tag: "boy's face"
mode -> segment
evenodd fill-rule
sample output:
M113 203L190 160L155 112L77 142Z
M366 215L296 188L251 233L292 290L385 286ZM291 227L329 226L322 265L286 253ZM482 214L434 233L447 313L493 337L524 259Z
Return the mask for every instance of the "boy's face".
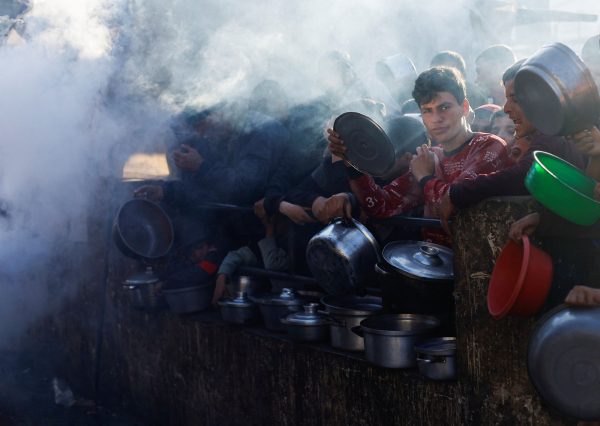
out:
M420 106L422 119L432 141L443 145L447 143L452 143L460 135L465 131L466 123L466 117L469 111L468 101L465 100L461 105L450 92L439 92L431 102L421 104Z

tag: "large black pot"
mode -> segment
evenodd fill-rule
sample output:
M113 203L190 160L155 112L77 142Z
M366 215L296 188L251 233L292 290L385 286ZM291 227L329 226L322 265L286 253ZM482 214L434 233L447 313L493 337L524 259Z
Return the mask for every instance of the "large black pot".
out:
M171 249L174 239L174 231L171 221L168 216L159 205L146 199L137 198L128 201L122 205L113 223L112 236L116 245L124 255L137 259L157 259L166 255Z
M380 278L384 311L391 313L408 313L432 315L441 319L444 324L453 323L454 301L452 296L454 279L453 270L453 255L450 249L433 243L417 241L399 241L387 244L382 252L383 261L376 265L375 269Z

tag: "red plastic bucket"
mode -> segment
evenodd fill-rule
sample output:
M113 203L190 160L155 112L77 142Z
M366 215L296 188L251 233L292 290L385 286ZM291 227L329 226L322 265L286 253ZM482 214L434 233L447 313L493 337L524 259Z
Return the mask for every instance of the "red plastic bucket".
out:
M548 294L552 280L553 272L552 259L548 254L531 244L528 237L524 235L520 244L509 241L496 261L489 285L487 296L488 311L496 319L501 319L507 315L528 316L537 313L542 306Z

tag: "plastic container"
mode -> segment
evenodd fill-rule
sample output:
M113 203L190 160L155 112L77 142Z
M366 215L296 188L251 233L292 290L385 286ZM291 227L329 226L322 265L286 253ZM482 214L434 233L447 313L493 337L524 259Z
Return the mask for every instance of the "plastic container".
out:
M500 319L508 315L527 316L537 313L544 303L549 291L553 275L552 259L548 254L531 244L528 237L524 235L522 241L522 245L509 241L496 261L489 285L487 296L488 311L496 319Z
M593 198L594 189L597 182L569 163L554 155L540 151L534 151L535 160L525 178L525 185L530 192L539 202L558 215L574 223L581 225L592 225L600 218L600 203Z

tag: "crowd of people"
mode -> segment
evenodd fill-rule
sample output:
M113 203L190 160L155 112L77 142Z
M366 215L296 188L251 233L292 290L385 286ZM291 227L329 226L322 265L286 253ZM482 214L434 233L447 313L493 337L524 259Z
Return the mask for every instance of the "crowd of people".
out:
M371 227L377 220L400 215L440 219L443 228L419 229L417 238L452 247L449 219L455 213L492 196L529 195L523 181L537 149L561 157L600 181L600 131L595 127L568 137L544 135L530 122L519 105L514 79L525 59L518 60L510 47L496 44L482 51L476 58L475 81L466 81L466 64L459 52L445 51L434 54L429 68L418 74L412 60L401 53L376 63L376 75L392 100L386 104L371 97L356 74L349 55L334 50L320 60L320 69L326 89L324 95L304 104L291 106L284 90L276 81L266 80L257 85L245 105L230 101L202 111L186 111L172 122L178 145L170 152L173 168L180 178L138 188L135 193L164 204L174 218L179 250L165 271L169 285L215 279L214 303L226 294L227 283L243 265L289 272L291 262L296 273L307 273L303 251L310 237L335 217L352 216ZM346 161L347 148L339 134L333 130L333 119L348 110L365 114L383 127L394 147L395 163L385 176L373 177L360 172ZM594 77L600 76L600 52L599 35L587 41L581 55ZM577 285L565 300L570 304L600 304L600 291ZM514 223L509 236L518 241L523 233L532 234L543 219L537 212ZM391 238L415 239L415 235L372 226L380 243ZM224 203L253 209L217 210L214 203ZM290 242L290 228L295 229Z

